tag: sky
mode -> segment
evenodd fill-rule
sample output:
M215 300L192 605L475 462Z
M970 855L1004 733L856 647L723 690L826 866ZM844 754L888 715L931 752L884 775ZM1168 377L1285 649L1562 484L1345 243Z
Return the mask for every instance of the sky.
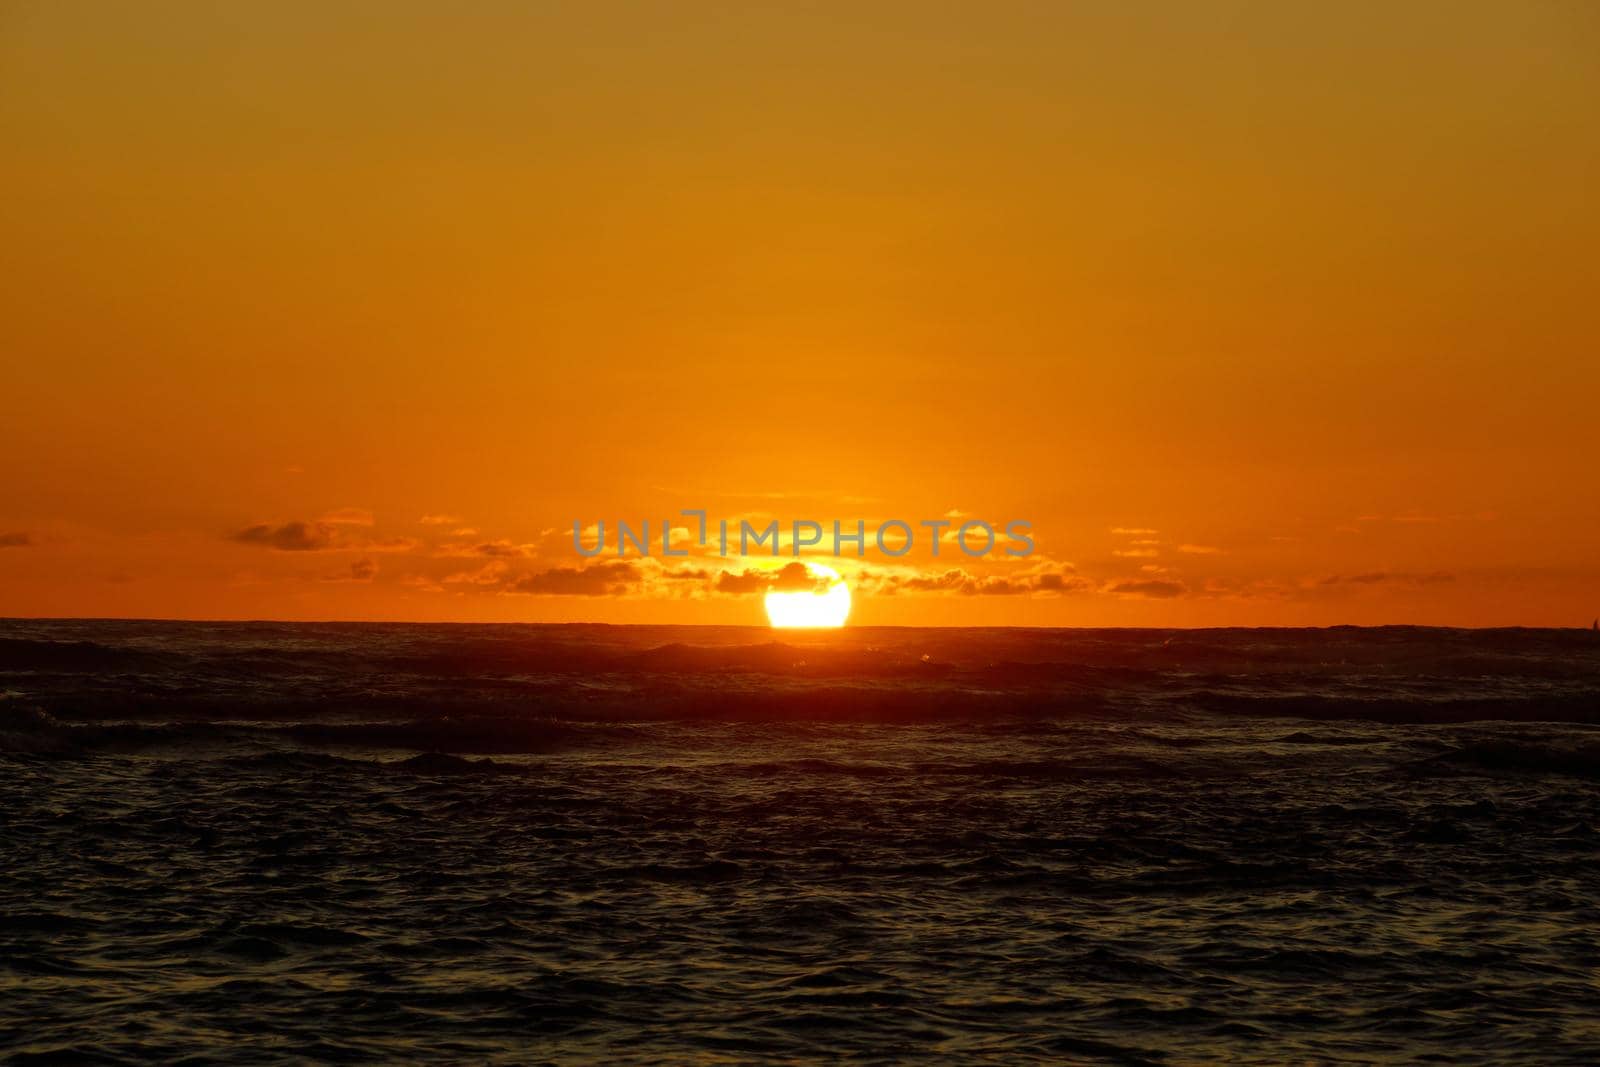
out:
M755 563L689 545L686 559L575 553L572 526L675 518L688 507L736 521L1028 521L1033 554L830 558L855 591L852 623L908 625L1585 625L1600 612L1600 106L1600 10L1588 2L807 4L9 3L0 19L0 616L763 623Z

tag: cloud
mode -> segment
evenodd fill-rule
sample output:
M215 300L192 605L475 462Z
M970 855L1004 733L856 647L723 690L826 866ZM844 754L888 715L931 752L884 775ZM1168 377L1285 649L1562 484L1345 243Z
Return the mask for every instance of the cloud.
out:
M293 521L277 526L267 523L255 524L229 535L230 539L243 544L259 545L282 551L314 551L325 550L335 547L337 528L331 524L318 522Z
M1190 544L1185 543L1178 546L1177 550L1181 553L1203 555L1219 554L1223 551L1218 547L1206 545Z
M1093 587L1093 581L1068 573L1049 572L1041 574L1033 578L1035 589L1041 592L1069 593L1085 591Z
M442 581L447 584L468 584L482 586L492 586L499 585L509 571L509 565L503 560L494 560L473 571L456 572L445 577Z
M733 595L745 595L773 590L781 592L824 592L833 581L825 576L813 574L803 561L793 561L776 571L759 569L747 569L741 572L724 571L719 574L713 587L715 592Z
M627 586L639 583L641 576L636 565L625 561L592 565L580 568L556 567L543 571L524 574L504 586L505 592L540 595L598 596L626 592Z
M781 592L826 592L833 580L824 575L813 574L804 562L798 561L787 564L779 570L772 584L773 590Z
M1162 579L1147 579L1145 580L1127 580L1114 583L1108 587L1107 592L1117 595L1153 598L1171 598L1180 596L1187 592L1187 588L1182 582Z
M13 548L28 547L34 544L32 537L29 533L22 531L13 531L11 532L0 532L0 548Z
M1160 532L1152 528L1148 528L1112 527L1109 532L1113 534L1135 536L1152 536Z
M376 552L410 552L420 547L420 542L412 538L404 537L393 537L389 538L362 538L350 540L339 545L340 548L362 550Z
M889 580L889 591L938 592L955 592L975 581L974 577L963 569L953 568L936 575L919 575Z
M1390 579L1390 575L1380 572L1372 572L1346 576L1340 575L1333 575L1323 579L1321 584L1325 585L1344 584L1375 584L1384 582Z
M418 519L419 523L423 525L459 525L464 521L461 517L447 514L425 514Z
M379 570L379 565L376 560L369 557L353 561L349 566L348 571L331 574L324 577L323 581L334 582L353 582L362 583L371 582L376 576Z
M1001 596L1042 594L1061 595L1091 591L1096 583L1074 573L1071 565L1061 564L1010 576L978 576L960 568L951 568L935 574L878 573L862 579L861 584L870 590L885 595L895 595L901 593L976 596Z
M1281 601L1295 598L1303 594L1303 587L1277 579L1258 579L1247 581L1232 581L1222 578L1212 577L1205 580L1201 589L1193 595L1205 597L1239 600L1268 600Z
M995 576L990 576L965 587L961 591L963 595L976 596L993 596L1024 595L1032 592L1032 587L1023 581Z
M472 548L472 553L481 556L496 558L517 558L528 554L525 546L518 546L505 539L501 539L493 542L482 543Z
M1449 572L1435 571L1437 572L1419 573L1367 572L1350 575L1333 575L1323 578L1319 584L1323 586L1350 585L1371 586L1381 584L1397 584L1413 586L1422 586L1453 581L1456 577Z
M399 578L401 584L434 592L448 588L483 593L566 596L622 596L644 598L699 599L708 596L750 596L772 591L823 591L833 582L809 569L805 561L792 561L780 566L736 570L694 560L671 565L656 558L600 562L535 571L519 571L511 558L491 558L474 567L443 577ZM878 569L840 565L853 589L865 595L1022 596L1057 597L1098 591L1101 582L1077 575L1070 563L1039 560L1026 569L998 575L975 574L958 567L934 574L896 565Z
M724 571L719 574L714 587L716 592L734 595L742 595L765 590L770 582L770 577L767 573L757 570L746 570L739 573Z
M228 539L238 543L264 547L279 551L329 551L344 550L378 552L406 552L416 548L419 544L411 538L374 538L349 533L346 528L354 523L337 523L325 521L308 522L296 520L279 524L257 523L228 535Z
M1125 550L1113 550L1112 555L1125 558L1154 558L1159 556L1159 552L1155 549L1145 548L1136 548Z

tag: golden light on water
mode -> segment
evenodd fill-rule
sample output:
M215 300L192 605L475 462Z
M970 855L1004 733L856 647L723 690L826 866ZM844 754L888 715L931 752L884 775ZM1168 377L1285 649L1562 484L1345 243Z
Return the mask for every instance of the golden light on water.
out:
M805 563L809 578L809 587L801 589L784 589L781 583L766 592L764 603L770 624L773 628L836 628L844 625L851 607L851 595L847 585L839 574L830 567L815 563Z

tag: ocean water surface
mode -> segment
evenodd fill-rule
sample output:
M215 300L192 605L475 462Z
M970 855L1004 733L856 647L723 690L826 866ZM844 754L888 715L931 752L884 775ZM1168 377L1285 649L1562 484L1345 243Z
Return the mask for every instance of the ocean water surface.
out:
M1600 1060L1600 640L1588 631L1384 629L1163 631L850 629L815 635L732 628L11 621L0 625L0 1055L16 1062L782 1062L851 1057L876 1062L1404 1062L1592 1064Z

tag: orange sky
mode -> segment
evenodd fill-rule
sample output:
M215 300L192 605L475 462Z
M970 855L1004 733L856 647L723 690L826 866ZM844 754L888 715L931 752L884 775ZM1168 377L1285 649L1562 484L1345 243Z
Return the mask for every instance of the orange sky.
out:
M697 579L638 564L601 596L516 591L562 586L573 520L659 519L697 505L718 516L919 521L948 513L1032 521L1038 552L1027 560L849 560L857 623L1084 625L1420 623L1586 625L1600 610L1600 106L1600 17L1592 4L1187 4L545 5L8 3L0 7L0 412L0 615L762 622L756 598L717 591L716 574L742 561L691 560ZM240 532L307 522L304 548Z

